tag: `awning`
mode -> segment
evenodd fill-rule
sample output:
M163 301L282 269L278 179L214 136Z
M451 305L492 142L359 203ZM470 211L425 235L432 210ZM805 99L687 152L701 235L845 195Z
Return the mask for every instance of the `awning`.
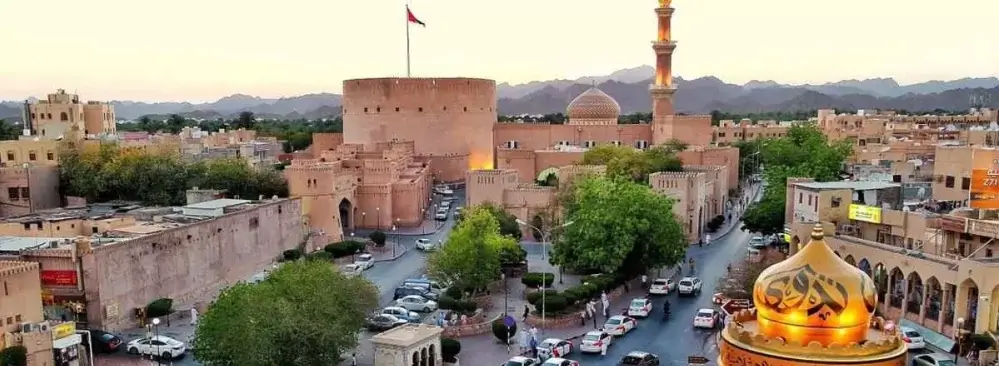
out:
M53 348L58 349L62 349L78 345L82 343L82 336L79 334L74 334L69 336L54 340L53 343Z

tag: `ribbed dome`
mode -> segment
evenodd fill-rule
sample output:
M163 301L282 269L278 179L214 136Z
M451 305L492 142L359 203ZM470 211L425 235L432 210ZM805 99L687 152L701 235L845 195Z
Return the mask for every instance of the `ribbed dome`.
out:
M616 121L622 112L619 105L613 98L596 87L592 87L572 100L567 108L567 115L569 119L612 119Z

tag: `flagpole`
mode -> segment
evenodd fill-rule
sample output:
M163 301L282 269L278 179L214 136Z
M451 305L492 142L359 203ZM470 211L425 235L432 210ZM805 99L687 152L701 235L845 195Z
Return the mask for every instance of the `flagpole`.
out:
M410 51L410 35L409 31L410 27L409 12L408 3L406 6L407 15L406 20L406 64L407 78L411 77L411 72Z

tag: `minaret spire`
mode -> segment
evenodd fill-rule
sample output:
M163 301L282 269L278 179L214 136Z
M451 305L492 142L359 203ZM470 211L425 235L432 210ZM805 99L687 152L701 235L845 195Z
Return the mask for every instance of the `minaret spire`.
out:
M657 37L653 44L653 49L656 55L656 71L654 83L650 88L650 92L653 99L653 115L666 114L672 115L674 111L672 98L675 91L672 79L672 55L677 43L671 38L671 18L675 9L671 6L671 0L659 0L659 7L655 9L658 19L658 32Z

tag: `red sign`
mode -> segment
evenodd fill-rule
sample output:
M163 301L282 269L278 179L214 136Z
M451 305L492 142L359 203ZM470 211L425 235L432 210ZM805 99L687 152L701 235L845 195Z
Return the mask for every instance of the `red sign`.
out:
M76 286L78 282L77 272L73 270L44 270L40 272L40 277L42 285L61 286Z
M742 310L749 309L754 307L753 303L747 299L731 299L726 302L722 305L722 309L728 314L730 315Z
M966 219L961 217L943 216L940 219L940 228L947 231L951 231L961 233L966 233Z

